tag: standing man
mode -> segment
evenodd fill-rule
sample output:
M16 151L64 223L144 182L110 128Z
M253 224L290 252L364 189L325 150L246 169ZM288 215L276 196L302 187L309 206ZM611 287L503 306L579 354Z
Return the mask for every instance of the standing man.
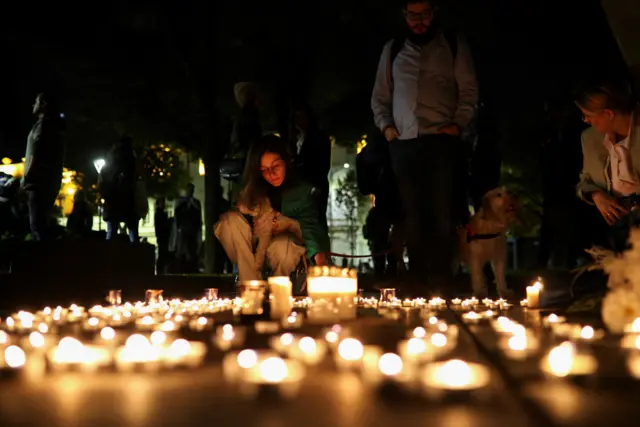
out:
M455 252L455 228L467 219L465 188L467 152L460 136L473 119L478 98L478 88L472 59L468 46L458 35L443 29L439 24L434 0L405 0L403 11L408 29L408 36L390 41L384 46L377 72L372 98L372 108L376 124L390 144L391 158L405 215L411 277L421 286L428 285L431 291L443 291L448 287L453 275L453 263Z
M177 230L177 238L176 257L179 261L181 273L198 273L198 259L200 245L202 241L202 210L200 201L194 197L195 188L193 184L189 183L186 187L184 196L179 200L175 210L175 219Z
M63 169L64 147L62 138L63 124L57 105L52 97L41 92L37 97L33 109L33 114L38 118L31 130L28 137L25 159L24 174L22 180L22 188L27 191L27 196L31 234L34 241L41 241L47 239L53 207L60 189Z

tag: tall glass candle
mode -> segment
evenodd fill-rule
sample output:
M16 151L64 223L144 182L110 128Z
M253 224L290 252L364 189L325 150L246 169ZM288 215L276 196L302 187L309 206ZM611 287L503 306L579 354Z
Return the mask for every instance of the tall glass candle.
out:
M286 276L277 276L268 278L268 282L270 293L271 317L273 319L281 319L287 317L291 311L292 307L292 284L290 278Z
M357 269L342 269L334 267L313 267L308 271L307 282L308 295L311 299L311 303L307 310L308 320L313 323L335 323L341 320L348 320L356 318L358 288L357 279Z

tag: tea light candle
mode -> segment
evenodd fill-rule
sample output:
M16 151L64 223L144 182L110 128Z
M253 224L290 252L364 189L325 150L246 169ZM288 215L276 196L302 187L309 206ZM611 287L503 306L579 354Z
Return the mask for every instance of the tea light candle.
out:
M0 353L0 370L5 369L9 369L14 370L22 368L26 363L26 354L19 346L11 345L1 350Z
M184 339L177 339L168 347L162 355L162 360L167 367L173 367L184 366L194 368L201 364L206 354L206 347L203 343L195 341L188 341Z
M350 320L356 318L357 303L356 305L358 287L357 282L357 270L353 269L338 269L334 267L314 267L309 270L307 278L307 292L312 301L307 310L308 321L312 323L331 323L343 320Z
M292 295L292 282L288 276L278 276L274 277L269 277L268 282L270 293L271 319L279 320L288 316L292 309L292 303L291 299Z
M523 307L528 307L528 301L526 298L520 301L520 305Z
M561 316L557 315L553 313L543 318L543 325L547 327L551 327L555 324L562 323L566 322L566 318Z
M459 298L455 298L451 300L451 304L454 305L460 305L462 302L463 301Z
M232 352L226 355L223 359L222 365L223 369L223 374L226 380L230 382L234 382L240 378L245 376L251 368L255 367L257 364L266 359L279 356L278 354L269 350L261 350L245 349L238 352Z
M302 325L305 317L296 312L291 312L289 315L282 319L282 324L283 328L287 329L291 329L300 328Z
M229 324L226 324L216 329L216 334L214 338L214 342L223 352L234 346L239 346L243 344L245 339L246 333L246 329L242 327L235 327Z
M327 348L323 341L316 340L307 336L297 340L293 346L291 346L289 353L290 357L294 359L299 360L309 365L316 365L324 358Z
M554 348L541 360L541 369L548 374L557 377L580 376L592 375L597 369L597 360L590 354L578 351L575 345L569 342L565 342Z
M202 331L211 329L213 326L213 320L202 316L201 317L193 318L189 321L189 328L195 331Z
M627 334L629 335L625 335L621 341L621 347L625 349L640 350L640 335L634 334Z
M7 345L9 342L9 335L5 332L1 330L0 331L0 345Z
M539 301L540 295L543 289L543 283L539 280L532 285L526 287L527 303L527 308L539 308Z
M636 379L640 379L640 354L637 352L633 352L627 356L626 363L627 368L630 374Z
M444 393L455 392L470 392L484 388L490 383L490 374L489 369L484 366L479 364L471 363L456 359L443 362L434 363L426 367L421 378L424 389L427 394L437 396Z
M238 283L239 296L241 300L241 314L246 315L261 315L263 312L263 302L266 289L266 282L261 280L249 280L247 281L243 281Z
M515 360L524 360L530 355L538 349L538 342L536 338L527 334L514 334L516 335L502 337L499 342L499 346L505 355L509 358Z
M283 355L288 355L289 350L293 345L301 336L297 335L288 332L278 336L270 337L269 342L270 347L278 352Z
M421 338L410 338L412 339L400 341L398 345L398 352L404 361L408 363L419 363L433 359L433 353L426 340Z
M356 368L360 366L364 353L364 347L360 341L354 338L346 338L339 343L335 361L339 368L344 369Z
M337 324L329 328L323 330L323 336L325 340L330 348L334 349L339 345L340 339L348 334L348 331L344 329L341 325Z
M51 364L54 369L63 369L73 366L79 366L81 369L91 371L107 365L111 363L111 354L107 349L94 345L85 345L76 339L70 337L66 337L61 339L57 346L49 351L47 356Z
M477 313L473 311L467 313L464 313L462 316L463 321L468 324L477 324L482 318L482 316Z
M136 334L129 337L126 342L124 347L119 348L116 352L115 359L117 369L124 371L132 371L137 365L147 370L155 370L159 368L162 351L161 347L152 345L150 341L145 336Z
M287 399L291 399L295 397L299 390L300 384L306 373L304 366L300 362L293 360L287 360L276 357L271 357L261 361L256 365L249 369L246 375L241 380L241 392L248 397L255 397L259 392L260 388L265 386L272 387L277 391L280 397Z
M588 325L581 328L575 328L573 332L573 338L585 341L591 341L601 339L604 335L604 331L600 330L596 330Z

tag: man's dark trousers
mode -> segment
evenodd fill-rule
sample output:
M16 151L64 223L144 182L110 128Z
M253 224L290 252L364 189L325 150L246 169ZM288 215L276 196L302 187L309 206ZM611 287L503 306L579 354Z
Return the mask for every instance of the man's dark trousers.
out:
M425 135L415 139L405 140L396 140L390 143L392 165L395 173L405 219L410 275L419 286L424 286L433 292L444 292L450 288L453 275L456 252L456 227L465 223L468 219L468 211L465 188L467 171L466 150L460 138L441 134L439 135Z

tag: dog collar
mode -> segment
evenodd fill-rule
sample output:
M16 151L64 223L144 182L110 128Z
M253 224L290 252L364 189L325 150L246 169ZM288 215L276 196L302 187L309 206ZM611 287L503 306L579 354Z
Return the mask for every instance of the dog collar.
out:
M466 224L466 232L467 230L466 237L467 243L469 243L476 240L487 240L497 238L503 235L501 234L503 233L481 234L475 233L472 229L470 224Z

